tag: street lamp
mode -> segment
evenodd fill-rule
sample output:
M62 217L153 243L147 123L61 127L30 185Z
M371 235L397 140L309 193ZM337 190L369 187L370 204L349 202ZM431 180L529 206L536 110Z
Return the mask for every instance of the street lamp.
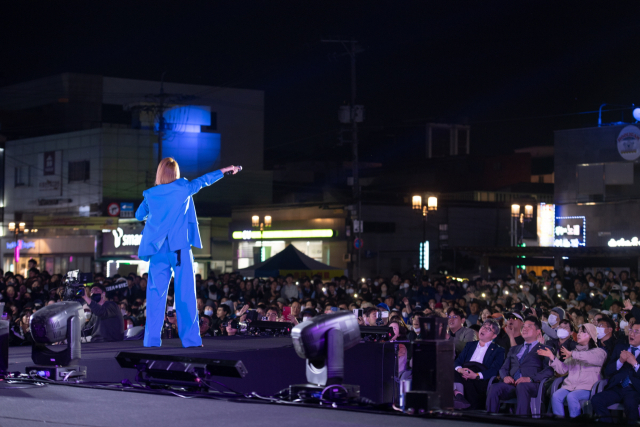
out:
M428 246L426 238L426 227L428 215L428 212L433 212L437 211L438 202L436 196L428 196L426 205L421 204L423 199L421 195L414 195L412 198L412 209L421 212L423 221L422 220L423 226L422 241L420 242L419 255L419 263L421 275L426 271L428 264L428 259L429 255Z
M525 209L524 218L526 221L531 221L533 218L533 206L531 205L525 205Z
M259 227L260 231L260 260L265 262L265 253L263 245L263 239L262 235L265 228L270 228L272 224L272 217L268 215L265 216L263 222L260 221L260 216L254 215L252 218L252 227L257 228Z

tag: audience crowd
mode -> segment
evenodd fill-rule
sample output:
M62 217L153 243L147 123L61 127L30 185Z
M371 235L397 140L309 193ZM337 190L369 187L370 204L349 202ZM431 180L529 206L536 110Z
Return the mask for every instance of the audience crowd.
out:
M626 271L574 269L567 266L561 271L543 270L539 277L533 272L496 279L436 277L404 278L398 273L389 278L378 277L353 281L343 276L326 282L316 276L297 279L292 276L247 280L235 273L211 274L205 279L196 274L197 305L200 316L200 330L203 337L236 335L249 310L256 310L258 320L298 323L320 314L343 310L358 310L360 325L389 325L399 348L398 377L410 376L412 360L405 343L420 337L420 317L444 317L448 321L447 339L452 340L455 351L455 404L458 409L485 409L496 413L505 400L517 399L515 414L531 415L530 399L539 393L539 385L561 377L565 378L559 390L550 390L548 400L555 415L575 417L581 415L582 401L591 400L595 414L610 422L607 406L621 402L630 423L637 420L640 401L640 374L636 358L640 357L640 279ZM27 277L9 272L0 275L0 303L4 303L3 318L10 321L11 345L30 345L29 320L32 313L62 299L64 276L40 271L35 260L30 260ZM83 301L88 320L84 335L91 336L99 324L92 317L120 318L123 331L145 324L147 274L107 277L97 274ZM168 297L163 338L178 338L173 305L173 289L171 285ZM103 340L123 339L103 332L99 334ZM600 392L592 396L591 390L599 383L603 386ZM114 285L120 285L118 290L106 291Z

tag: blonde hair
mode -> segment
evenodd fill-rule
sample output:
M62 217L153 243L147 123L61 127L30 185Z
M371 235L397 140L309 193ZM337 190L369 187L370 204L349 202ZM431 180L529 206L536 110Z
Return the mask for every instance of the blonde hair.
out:
M173 158L169 157L162 159L158 166L156 176L155 185L167 184L175 181L180 178L180 172L178 164Z

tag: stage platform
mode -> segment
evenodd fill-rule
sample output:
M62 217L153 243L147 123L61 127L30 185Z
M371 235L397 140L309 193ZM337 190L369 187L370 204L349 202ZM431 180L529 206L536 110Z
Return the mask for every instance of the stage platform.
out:
M499 424L506 425L541 426L557 420L537 420L491 415L481 411L474 413L437 413L419 417L396 411L391 406L394 388L393 373L395 353L393 343L361 343L345 352L345 383L360 385L362 396L383 404L345 407L313 404L281 403L230 395L179 397L180 393L170 394L166 391L124 388L118 383L126 379L134 383L136 370L120 368L115 358L119 351L163 355L187 356L210 359L242 360L248 372L245 378L214 377L217 381L236 391L246 394L253 392L263 396L273 395L292 384L306 383L305 361L296 355L290 337L277 338L236 336L204 339L204 348L183 349L178 339L164 340L161 348L144 348L141 341L83 344L81 364L87 366L87 381L79 385L49 382L43 388L28 384L8 385L15 388L4 388L0 382L0 427L48 425L61 426L155 426L209 425L254 426L266 423L270 425L310 427L332 425L344 426L381 425L400 422L404 427L425 426L450 427ZM9 354L10 370L24 372L26 367L32 364L30 347L12 347Z
M248 373L245 378L214 377L232 389L244 393L255 392L262 395L273 395L292 384L306 383L305 361L296 354L290 337L264 337L234 336L203 338L204 348L182 348L180 339L164 339L161 347L145 348L141 341L125 341L114 343L92 343L82 344L81 364L87 367L87 382L119 382L125 379L134 382L136 374L136 370L121 368L115 358L118 352L131 352L161 355L186 356L209 359L241 360L247 369ZM362 343L345 352L345 383L361 385L362 396L370 399L377 403L392 403L393 397L394 379L393 362L395 358L394 345L378 343ZM34 365L31 359L31 347L11 347L9 354L9 370L25 373L25 367Z

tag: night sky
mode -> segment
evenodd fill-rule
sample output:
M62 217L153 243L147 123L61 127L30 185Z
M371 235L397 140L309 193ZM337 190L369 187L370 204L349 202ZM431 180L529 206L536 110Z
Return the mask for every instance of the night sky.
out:
M416 127L428 120L471 124L472 154L510 153L514 148L553 144L553 130L597 125L597 113L575 114L596 111L601 103L625 104L640 103L640 6L639 2L479 1L468 2L340 1L207 1L13 2L2 5L0 86L68 71L127 78L158 80L164 70L168 81L265 90L265 139L267 164L312 159L314 153L337 151L337 108L350 98L349 60L341 45L320 43L323 38L356 38L364 51L358 55L358 102L367 108L362 143L366 152L367 134L384 132L387 127ZM621 112L608 112L603 121L621 121ZM625 121L632 121L630 110L626 110Z

